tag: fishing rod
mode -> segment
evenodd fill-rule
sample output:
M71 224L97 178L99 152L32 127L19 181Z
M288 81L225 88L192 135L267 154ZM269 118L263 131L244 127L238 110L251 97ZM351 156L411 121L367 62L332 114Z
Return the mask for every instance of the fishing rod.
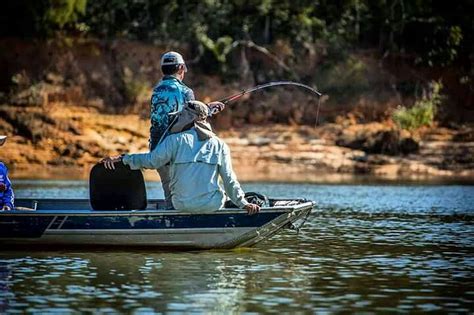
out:
M276 86L287 85L291 85L298 86L310 91L318 96L318 102L317 109L315 126L319 125L318 124L319 119L320 99L323 94L311 87L307 85L300 83L292 81L276 81L270 82L264 84L258 85L254 87L243 90L239 93L228 96L218 101L226 105L235 101L241 97L247 94L266 88ZM157 143L160 143L167 135L172 126L176 121L178 117L176 114L173 119ZM214 109L210 112L210 116L215 114L220 110Z
M310 91L318 96L318 102L316 118L316 125L318 124L319 116L320 100L322 93L311 87L307 85L300 83L292 81L275 81L255 86L248 89L243 90L239 93L228 96L218 101L226 105L230 103L235 101L241 97L245 95L262 89L275 86L288 85L298 86Z
M253 92L258 90L274 86L287 85L293 85L302 87L314 93L319 97L321 97L323 93L321 93L315 89L307 85L301 83L290 81L274 81L276 82L271 82L259 85L256 86L248 89L243 90L239 93L232 95L226 97L218 101L224 103L225 105L231 102L236 100L241 97L245 95Z

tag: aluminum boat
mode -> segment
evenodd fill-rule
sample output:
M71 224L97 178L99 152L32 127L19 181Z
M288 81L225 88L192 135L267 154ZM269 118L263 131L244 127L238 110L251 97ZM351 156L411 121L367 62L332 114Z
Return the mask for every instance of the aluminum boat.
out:
M53 246L149 246L171 248L204 249L223 249L252 246L266 239L285 228L294 226L297 220L300 225L307 218L314 206L312 201L297 199L268 199L269 207L263 207L258 214L248 215L244 210L227 208L210 213L190 213L160 209L163 200L148 200L146 208L142 210L93 210L88 199L17 199L15 210L0 212L0 246L15 247L20 245L35 246L40 245Z

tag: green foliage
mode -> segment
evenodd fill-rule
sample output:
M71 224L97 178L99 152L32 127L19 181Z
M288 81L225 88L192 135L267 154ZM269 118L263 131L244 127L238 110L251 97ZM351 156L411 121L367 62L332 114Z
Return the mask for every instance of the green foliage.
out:
M416 129L423 126L429 126L433 123L438 106L441 104L443 96L440 93L443 85L439 82L431 82L432 90L431 95L425 96L420 100L419 100L410 108L401 105L392 115L393 120L400 128L410 130Z
M0 36L5 37L44 37L55 36L57 30L62 30L65 32L73 32L89 30L87 24L79 22L79 19L86 18L87 6L88 8L87 0L15 0L2 3L2 17L0 20Z
M474 12L474 0L446 1L418 0L210 0L15 0L2 2L2 18L0 22L0 38L53 38L58 50L72 51L80 40L98 39L101 45L90 45L105 55L115 47L109 43L122 38L157 44L168 49L186 48L185 56L193 61L189 66L206 74L219 74L221 79L228 82L240 77L245 84L252 80L258 83L279 79L292 79L315 85L330 97L330 102L336 104L356 100L366 101L358 96L366 93L383 100L392 96L387 93L389 84L405 98L415 95L419 78L442 75L450 93L457 94L450 99L457 104L465 102L466 96L472 95L472 59L474 26L470 12ZM411 129L432 123L439 101L439 91L430 96L422 98L412 108L400 107L392 117L403 128ZM119 73L114 76L119 102L139 102L150 88L144 78L149 75L134 69L135 74ZM26 77L14 74L28 65L12 55L15 50L3 49L0 54L8 63L1 80L0 93L35 85ZM18 99L18 103L42 102L40 90L33 88ZM381 70L372 62L374 56L380 56ZM27 73L35 73L32 78L42 73L38 66ZM135 52L128 52L127 60L142 55ZM394 80L389 79L387 74L380 70L393 71ZM406 64L406 68L395 69L399 60ZM111 59L111 64L121 64L122 60ZM81 62L80 52L73 57ZM417 70L408 73L404 69Z
M212 40L206 33L205 29L201 28L197 28L195 31L196 33L196 37L200 44L206 49L210 51L218 62L224 67L226 66L227 56L231 50L233 42L233 40L230 36L226 36L220 37L216 40Z
M275 43L286 42L291 48L283 61L290 66L305 52L316 44L324 46L325 59L336 64L346 58L353 48L378 48L382 54L395 52L417 57L416 63L431 66L445 66L459 63L464 70L460 77L469 73L474 27L469 12L474 12L474 0L446 1L420 0L350 0L338 1L316 0L210 0L197 1L185 0L135 0L131 1L117 0L14 0L2 4L2 11L7 13L0 21L0 36L37 37L57 36L59 29L63 35L75 35L79 34L102 38L124 38L166 43L171 46L184 42L194 49L193 54L201 56L201 66L215 64L222 73L229 67L231 52L239 41L250 41L270 49Z
M50 5L46 13L46 19L52 26L56 26L62 29L66 24L74 22L79 18L79 16L84 14L86 9L87 0L50 0Z

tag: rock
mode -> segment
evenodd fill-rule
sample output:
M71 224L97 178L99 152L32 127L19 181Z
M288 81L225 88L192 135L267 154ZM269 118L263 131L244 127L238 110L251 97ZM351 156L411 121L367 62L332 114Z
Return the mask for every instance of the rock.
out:
M263 146L268 145L272 143L272 139L264 137L257 137L249 139L249 145L259 146Z
M336 140L337 145L360 150L372 154L384 154L389 155L410 154L418 151L419 145L417 141L410 137L401 138L400 131L396 129L392 129L388 130L384 130L373 132L347 133L343 133L340 139Z
M418 152L420 146L419 143L412 138L405 138L401 140L399 144L400 152L405 155Z
M369 153L380 154L397 155L400 151L399 143L400 143L399 137L399 133L394 130L389 130L376 133L374 138L368 140L365 146L366 150L365 151Z

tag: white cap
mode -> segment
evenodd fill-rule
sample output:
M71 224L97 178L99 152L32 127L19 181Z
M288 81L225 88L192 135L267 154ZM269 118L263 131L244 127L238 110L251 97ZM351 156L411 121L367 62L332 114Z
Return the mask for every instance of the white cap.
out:
M169 51L171 52L167 52L162 56L161 61L161 66L168 65L172 65L185 64L184 60L181 54L178 53L173 51Z
M0 146L4 144L6 140L7 136L3 135L0 135Z

